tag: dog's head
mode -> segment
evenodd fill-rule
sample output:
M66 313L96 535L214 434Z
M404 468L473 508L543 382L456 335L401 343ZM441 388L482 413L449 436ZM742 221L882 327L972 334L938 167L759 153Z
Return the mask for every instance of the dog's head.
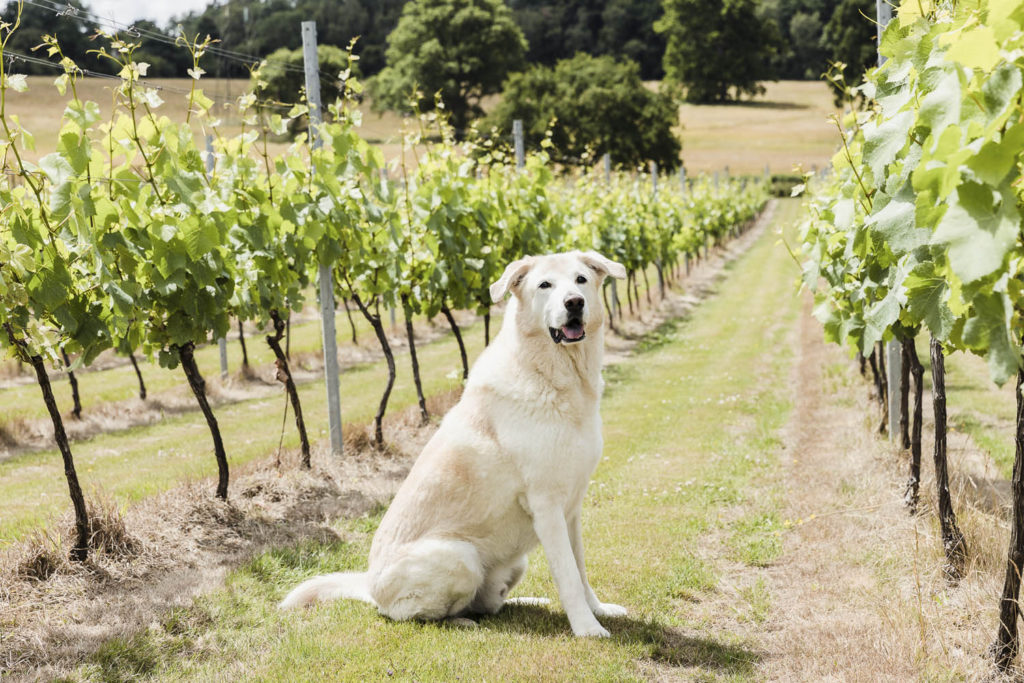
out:
M491 299L498 303L509 290L516 296L521 314L525 314L527 333L548 334L555 344L571 344L585 340L588 327L603 325L603 314L600 301L600 287L605 277L626 278L625 267L593 251L584 252L574 251L544 256L530 256L516 261L508 265L501 278L490 287Z

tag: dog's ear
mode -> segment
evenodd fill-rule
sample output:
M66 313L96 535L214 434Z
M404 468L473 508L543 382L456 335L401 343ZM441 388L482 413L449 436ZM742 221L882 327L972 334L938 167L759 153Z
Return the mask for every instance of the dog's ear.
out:
M624 266L605 257L595 251L588 251L580 254L580 258L585 264L593 269L601 276L610 276L619 279L625 279L627 275L626 270Z
M527 257L517 260L507 266L502 276L494 283L490 286L489 291L493 302L497 303L501 301L507 292L516 288L521 284L522 280L532 266L534 261L533 257Z

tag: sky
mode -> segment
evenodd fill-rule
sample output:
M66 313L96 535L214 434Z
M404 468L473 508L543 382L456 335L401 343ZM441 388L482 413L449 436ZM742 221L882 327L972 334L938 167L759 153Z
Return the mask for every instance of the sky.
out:
M83 4L96 14L123 23L130 23L137 19L150 19L164 28L172 17L180 16L194 10L199 10L210 4L210 0L84 0Z

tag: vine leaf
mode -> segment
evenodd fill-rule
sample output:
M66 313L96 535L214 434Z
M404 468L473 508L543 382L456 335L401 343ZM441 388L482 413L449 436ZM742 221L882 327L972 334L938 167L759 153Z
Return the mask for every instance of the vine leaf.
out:
M955 273L967 285L997 271L1001 267L1008 252L1014 245L1018 231L1019 216L1014 217L1015 209L1006 207L1008 203L994 193L990 187L972 182L964 182L957 189L955 196L945 214L939 222L933 236L933 244L948 245L950 265Z

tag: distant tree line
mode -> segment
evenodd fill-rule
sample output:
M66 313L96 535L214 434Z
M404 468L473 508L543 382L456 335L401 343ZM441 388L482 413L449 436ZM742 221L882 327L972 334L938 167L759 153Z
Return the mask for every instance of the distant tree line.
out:
M356 36L361 73L369 77L386 68L387 36L393 31L408 0L228 0L213 2L202 10L188 13L162 27L145 20L136 22L137 29L174 35L179 24L187 34L209 35L220 41L219 46L244 55L264 57L281 48L295 49L301 47L300 21L316 20L319 43L344 47ZM636 62L643 80L659 80L666 74L663 62L668 37L653 28L672 0L506 0L526 42L525 63L551 66L580 52L596 56L607 55ZM874 47L862 39L872 34L873 0L749 0L754 12L752 30L769 45L765 74L776 79L817 79L827 70L829 61L842 61L852 66L865 60L853 58L858 49L869 61ZM35 5L23 6L23 28L9 48L27 53L43 33L56 33L67 55L89 69L109 71L96 57L85 55L92 45L89 38L97 28L111 29L87 14L89 5L81 0L37 3L54 7L54 11ZM154 77L183 77L190 64L186 50L142 36L139 56L151 64L149 74ZM246 64L216 56L206 57L207 71L212 76L247 77ZM697 3L700 10L731 4L732 0L709 0ZM8 2L2 14L4 22L13 20L17 3ZM84 11L78 17L56 14L68 4ZM44 74L45 66L30 65L20 71Z
M357 35L358 76L366 79L376 108L409 112L443 106L459 136L471 133L471 127L508 138L513 120L522 118L530 145L550 140L554 157L564 163L589 163L607 151L616 167L636 167L652 160L669 169L678 165L677 109L680 98L696 102L726 102L761 93L766 79L819 79L833 61L845 64L845 83L856 83L874 60L874 0L219 0L161 27L143 20L130 27L108 25L79 1L34 0L22 7L21 26L7 50L28 53L46 33L57 35L65 54L85 68L101 71L111 68L90 51L95 30L118 31L123 39L142 43L134 58L150 63L147 78L184 76L191 64L188 51L168 36L210 36L217 41L202 62L208 76L246 78L253 62L269 55L265 95L284 101L296 101L301 84L301 21L316 20L322 72L331 97L330 81L348 64L342 49ZM499 107L484 119L483 98L502 93ZM47 73L46 65L18 64L20 72ZM3 21L12 22L18 6L14 1L4 7ZM664 80L660 87L644 85L649 80Z

